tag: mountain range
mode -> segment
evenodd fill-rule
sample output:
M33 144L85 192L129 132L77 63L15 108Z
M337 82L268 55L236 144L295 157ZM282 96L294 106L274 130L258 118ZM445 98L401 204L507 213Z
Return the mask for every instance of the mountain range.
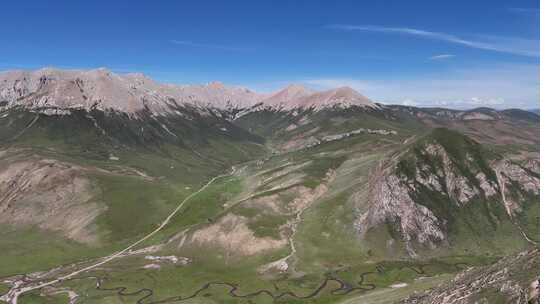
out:
M317 92L298 85L291 85L277 92L262 95L241 87L227 87L219 82L212 82L205 85L180 85L160 84L142 74L116 74L104 68L85 71L46 69L34 71L8 71L0 74L0 98L11 105L20 104L30 107L56 107L64 109L92 109L109 110L133 113L147 109L157 113L171 112L175 106L187 104L203 107L211 107L219 109L247 108L260 104L267 106L288 108L309 107L317 108L339 104L377 107L372 101L350 88L344 87L322 92Z
M35 71L11 71L0 73L0 247L1 300L11 303L118 303L122 301L148 303L200 300L206 303L336 303L380 303L396 301L436 303L446 294L445 303L471 303L485 299L513 299L516 293L525 293L540 273L532 269L522 277L505 276L497 290L438 287L419 295L412 293L445 284L490 280L489 269L524 269L520 253L536 258L535 249L540 241L540 116L530 110L481 108L461 110L378 104L347 86L320 92L296 84L264 94L215 82L204 85L163 85L141 74L117 74L104 69L82 71L43 69ZM450 279L460 271L471 272L465 277ZM539 298L533 294L519 298L528 301ZM513 286L504 290L504 281Z

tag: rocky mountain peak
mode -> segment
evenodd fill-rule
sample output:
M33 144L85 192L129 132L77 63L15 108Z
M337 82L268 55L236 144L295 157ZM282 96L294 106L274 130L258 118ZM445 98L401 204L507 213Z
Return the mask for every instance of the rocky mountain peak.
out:
M314 93L315 91L304 86L299 84L290 84L283 89L278 92L278 93L297 94L304 94L306 95Z
M270 105L277 106L283 106L287 107L289 105L293 103L300 98L306 97L314 93L314 91L305 87L297 84L293 84L288 86L283 89L278 91L267 98L263 100L263 103Z
M262 102L270 105L279 106L286 109L303 108L308 108L321 109L329 107L340 106L344 107L353 106L358 106L372 108L378 108L378 106L366 97L349 87L342 87L320 92L312 90L300 85L290 85L267 98Z
M226 89L225 85L221 82L217 81L213 81L209 83L208 82L207 87L210 89L218 90L222 90Z
M183 85L161 84L141 73L117 74L105 68L86 70L63 70L52 68L44 68L39 70L29 71L11 71L0 73L0 101L6 102L10 106L23 106L34 109L47 107L52 108L71 109L75 108L113 110L132 114L147 109L157 113L172 112L171 105L184 104L193 104L202 108L210 107L223 109L238 108L249 108L257 104L262 103L267 106L287 109L302 108L302 107L320 109L328 107L341 106L345 107L354 105L371 108L379 107L366 97L349 87L343 87L326 91L318 92L297 84L290 85L272 94L261 94L242 87L231 87L216 81L203 85Z
M336 88L333 91L340 94L348 95L349 97L353 97L353 96L357 97L358 96L363 96L356 91L350 87L348 86L344 86Z
M319 108L331 106L358 106L372 108L379 108L376 104L368 98L349 87L341 87L335 89L319 92L313 94L299 99L297 103L298 107L310 107Z

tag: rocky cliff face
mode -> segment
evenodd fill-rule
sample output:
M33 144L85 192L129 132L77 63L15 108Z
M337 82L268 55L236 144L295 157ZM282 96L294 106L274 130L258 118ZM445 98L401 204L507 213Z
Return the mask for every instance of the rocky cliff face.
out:
M402 155L385 167L381 167L373 174L370 196L371 205L367 211L360 215L357 224L360 234L364 236L373 228L388 223L393 223L406 245L407 250L411 256L415 256L415 244L432 249L449 244L449 232L452 228L454 210L458 210L472 204L480 204L487 201L502 204L508 218L512 219L521 212L521 204L527 196L540 194L540 179L537 160L530 160L521 165L512 162L490 152L477 143L457 133L442 129L437 129L429 136L413 145Z
M433 212L421 204L417 204L409 193L409 189L400 178L395 175L386 176L381 174L376 178L376 182L371 191L371 198L372 204L368 211L361 215L357 223L357 226L361 236L365 236L371 229L388 222L397 223L399 231L406 244L408 253L413 256L417 255L410 243L416 241L432 248L436 247L440 243L446 242L446 235L444 231L444 222L436 217Z

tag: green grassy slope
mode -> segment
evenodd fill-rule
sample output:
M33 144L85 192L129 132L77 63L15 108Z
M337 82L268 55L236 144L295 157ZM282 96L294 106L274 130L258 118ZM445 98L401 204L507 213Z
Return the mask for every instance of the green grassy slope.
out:
M35 117L34 113L11 113L0 121L0 137L4 139L3 148L30 148L33 153L88 167L120 173L115 175L96 172L89 175L102 192L101 198L107 208L96 221L102 244L93 247L70 242L61 236L31 229L14 231L7 229L0 237L0 247L9 247L8 253L0 253L0 275L47 269L56 265L104 255L118 249L150 231L184 198L210 179L235 165L238 169L234 175L220 179L187 203L164 230L143 245L167 244L154 255L175 255L189 258L193 262L184 266L163 262L160 269L144 269L150 262L140 254L116 260L103 267L62 284L79 294L83 303L135 303L151 290L152 295L140 303L164 300L182 300L200 290L199 294L183 303L333 303L350 299L370 299L371 294L380 290L398 299L411 293L415 286L430 286L443 281L467 265L482 265L491 263L500 255L523 248L527 245L499 202L480 197L459 208L445 194L435 193L419 185L416 200L448 222L451 249L445 248L437 252L426 252L423 259L410 259L401 243L396 245L400 249L390 256L385 249L388 240L400 235L391 224L380 227L361 240L355 227L358 211L368 207L369 183L373 169L407 147L411 152L402 157L398 167L400 175L413 177L419 164L426 165L435 171L441 167L440 158L426 158L421 151L426 144L436 142L445 148L461 174L474 184L478 170L493 180L489 162L499 157L497 153L456 132L438 128L425 137L430 130L412 116L397 114L390 111L368 112L360 109L308 111L295 114L276 111L260 111L243 116L231 124L216 117L199 121L179 121L163 118L156 122L147 116L141 133L141 121L133 122L119 116L112 120L94 113L99 125L110 131L104 136L85 115L60 118L40 117L33 127L19 134ZM297 198L307 197L317 189L324 193L303 210L293 238L296 253L289 261L287 272L260 271L261 267L290 254L290 245L251 256L243 256L226 248L192 243L180 246L180 240L173 238L183 231L188 235L212 225L230 214L247 218L247 225L256 238L280 239L291 235L291 227L285 227L297 218L287 207ZM396 135L364 134L321 144L311 148L271 155L261 145L272 148L309 133L316 137L347 132L359 128L396 130ZM537 202L531 197L519 219L526 231L540 236ZM268 294L277 295L286 291L305 296L311 294L328 278L337 278L355 290L331 291L339 287L338 281L331 281L312 299L300 299L287 295L275 300ZM41 298L35 292L19 303L50 303L66 300ZM406 283L412 288L398 289L389 287L398 283ZM165 132L159 123L164 123L178 138ZM96 289L96 278L104 279L102 289ZM140 178L133 169L146 174L150 179ZM118 287L125 287L124 296L118 293ZM409 146L407 139L418 139ZM250 295L244 298L234 295Z
M345 109L337 107L315 111L311 109L292 111L273 110L269 109L252 112L240 117L234 121L235 124L254 133L264 137L275 145L278 146L288 141L301 138L314 137L319 139L324 136L338 134L351 131L362 128L371 129L381 129L398 131L399 135L405 137L419 133L423 133L424 127L418 120L406 115L398 116L391 112L385 109L379 110L372 110L359 107L353 107Z
M66 239L60 235L28 226L3 230L0 240L0 247L10 249L0 252L0 276L21 272L27 272L47 269L56 265L107 254L122 247L152 230L187 196L216 175L229 171L232 165L264 155L261 139L246 132L217 117L181 121L177 118L162 118L170 130L182 129L173 136L154 126L148 116L137 121L113 112L107 116L97 111L90 113L79 111L63 116L49 116L16 109L12 109L1 113L0 124L0 150L57 160L68 164L80 166L89 172L83 174L92 181L98 191L97 200L106 207L95 222L99 243L91 245L80 244ZM188 218L191 222L204 221L206 211L201 204L201 217L192 216ZM183 224L175 222L171 229L181 228ZM219 130L227 127L227 132ZM14 246L17 239L20 245Z

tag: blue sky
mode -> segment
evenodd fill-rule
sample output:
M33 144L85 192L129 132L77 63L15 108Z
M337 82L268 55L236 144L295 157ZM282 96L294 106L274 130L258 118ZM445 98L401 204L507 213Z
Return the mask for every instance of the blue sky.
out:
M31 69L49 66L64 68L85 68L106 67L118 72L142 72L160 81L176 83L203 83L216 80L229 84L246 86L259 91L271 91L290 83L301 83L319 89L348 85L375 100L390 103L463 107L478 106L540 108L540 1L459 0L449 1L316 1L200 1L5 1L0 12L0 69Z

